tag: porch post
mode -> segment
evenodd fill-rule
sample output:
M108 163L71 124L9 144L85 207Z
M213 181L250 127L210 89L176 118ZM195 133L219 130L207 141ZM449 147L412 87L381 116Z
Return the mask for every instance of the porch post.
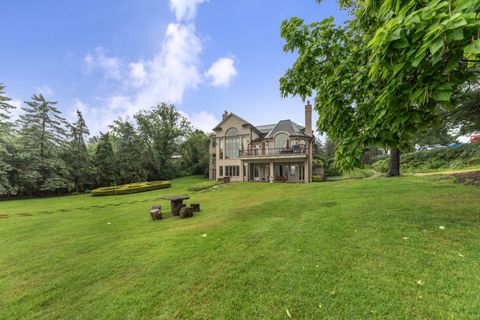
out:
M270 171L269 178L270 181L274 181L274 165L273 161L270 161L269 166Z
M310 182L310 162L307 156L307 161L306 159L305 164L304 169L305 167L304 174L304 182L306 183Z
M245 162L241 161L239 170L240 172L239 171L240 176L242 179L242 181L245 181L244 176L244 163Z

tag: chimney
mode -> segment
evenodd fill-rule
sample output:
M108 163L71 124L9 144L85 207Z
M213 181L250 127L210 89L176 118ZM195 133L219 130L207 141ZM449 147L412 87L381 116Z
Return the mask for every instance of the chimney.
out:
M312 129L312 106L309 101L308 100L305 106L305 133L306 135L311 137L313 136Z
M224 111L223 115L222 116L222 120L223 120L227 118L229 114L227 111Z

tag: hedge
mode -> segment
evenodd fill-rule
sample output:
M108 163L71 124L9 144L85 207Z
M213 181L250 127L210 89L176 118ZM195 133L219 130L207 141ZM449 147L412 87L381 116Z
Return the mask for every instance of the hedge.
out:
M107 187L99 188L91 191L91 196L99 196L120 195L130 194L149 191L166 188L169 188L172 184L168 181L153 181L151 182L143 182Z

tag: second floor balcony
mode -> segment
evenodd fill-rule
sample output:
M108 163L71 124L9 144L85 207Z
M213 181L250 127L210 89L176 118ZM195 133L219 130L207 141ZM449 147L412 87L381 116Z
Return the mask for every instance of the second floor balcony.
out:
M305 157L307 152L306 146L302 145L295 145L291 147L279 148L258 148L242 150L239 151L239 158L264 157L266 158L271 157Z

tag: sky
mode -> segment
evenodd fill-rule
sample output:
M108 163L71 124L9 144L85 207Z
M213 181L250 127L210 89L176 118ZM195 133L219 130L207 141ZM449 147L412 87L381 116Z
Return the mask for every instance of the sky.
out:
M0 53L0 81L6 85L6 93L18 107L35 93L41 93L50 100L58 101L58 106L68 120L74 121L77 108L82 111L92 134L107 131L108 125L119 117L130 117L139 111L163 102L173 103L197 128L209 131L218 123L224 110L235 113L255 125L270 124L286 118L304 124L304 105L299 97L283 99L279 92L279 79L295 61L296 55L282 52L283 42L280 36L280 26L283 20L296 16L309 23L333 16L338 24L347 19L347 14L339 9L335 1L323 1L320 5L314 0L110 0L89 0L75 1L53 0L4 0L0 13L0 38L2 42Z

